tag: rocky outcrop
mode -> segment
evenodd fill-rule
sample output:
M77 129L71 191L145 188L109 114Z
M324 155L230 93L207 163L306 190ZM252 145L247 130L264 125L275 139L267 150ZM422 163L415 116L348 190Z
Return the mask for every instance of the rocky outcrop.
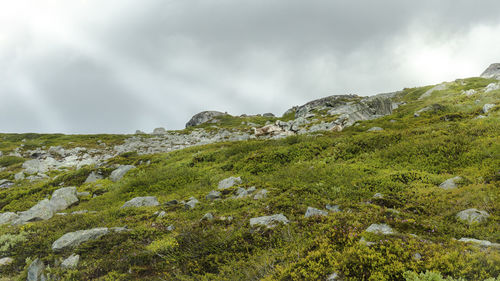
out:
M289 220L282 214L274 214L276 215L258 217L250 219L250 225L251 227L260 226L264 226L268 228L272 228L279 224L279 223L288 224Z
M84 183L93 183L97 181L98 180L103 179L103 176L100 174L96 172L91 172L87 178L86 179Z
M491 83L489 84L485 87L485 88L484 92L487 93L492 91L499 90L500 88L500 83Z
M81 244L90 240L95 240L109 233L109 228L95 228L93 229L85 230L81 230L64 234L52 244L52 251L59 252L68 249L74 248Z
M391 227L386 224L371 224L365 231L367 232L382 235L390 235L395 233L393 229Z
M500 80L500 63L494 63L490 65L481 75L482 78L487 78Z
M132 165L123 165L121 166L120 166L111 173L110 177L109 177L111 181L116 182L120 180L127 172L136 167Z
M0 225L7 224L9 224L18 219L20 217L15 213L11 212L7 212L5 213L0 213Z
M268 193L268 190L264 189L260 189L262 190L257 191L253 198L254 200L258 200L266 198Z
M146 197L137 197L130 200L125 203L124 204L121 208L134 207L153 206L157 206L160 204L159 203L156 197L152 196L148 196Z
M186 124L186 128L200 125L209 122L214 122L214 118L220 116L226 115L226 113L224 113L216 111L203 111L193 116Z
M240 184L242 183L242 181L241 177L230 177L220 181L218 184L218 189L220 190L227 189Z
M458 219L469 224L478 223L480 223L487 220L490 215L485 211L481 211L474 208L472 208L460 212L456 214L457 219Z
M28 210L23 212L19 212L19 218L15 220L12 224L16 225L34 221L45 220L52 218L54 214L50 200L46 199L44 199Z

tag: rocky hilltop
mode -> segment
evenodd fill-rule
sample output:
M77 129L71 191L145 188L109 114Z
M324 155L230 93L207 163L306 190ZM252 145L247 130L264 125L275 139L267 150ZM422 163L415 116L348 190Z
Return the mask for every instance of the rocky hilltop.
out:
M492 280L500 274L500 200L498 190L500 183L500 69L494 63L481 76L365 97L354 95L330 96L292 107L279 117L270 114L233 116L224 112L206 111L194 115L183 130L171 131L158 127L150 134L138 131L133 135L97 135L81 136L22 134L0 134L0 280L431 280L445 280Z

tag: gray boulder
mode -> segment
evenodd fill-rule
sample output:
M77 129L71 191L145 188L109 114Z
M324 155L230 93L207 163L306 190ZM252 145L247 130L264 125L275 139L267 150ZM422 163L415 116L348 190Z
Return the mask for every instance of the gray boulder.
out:
M0 261L0 267L5 266L7 266L13 263L14 260L13 259L9 257L4 257L6 258L1 258Z
M263 199L267 197L268 191L266 189L262 189L257 192L256 193L253 198L254 200L258 200Z
M386 235L390 235L395 233L393 229L389 226L386 224L373 224L369 226L365 231L370 233Z
M121 166L120 166L111 173L110 178L111 181L116 182L123 178L124 175L129 171L134 168L136 167L132 165L123 165Z
M307 209L304 217L306 218L314 216L327 216L329 212L321 210L312 207L308 207Z
M488 84L485 88L484 92L486 93L500 89L500 83L491 83L489 84Z
M236 190L236 194L235 198L238 199L240 199L248 196L257 190L256 189L253 185L252 187L246 188L248 189L243 188L239 188Z
M76 187L63 187L65 188L61 188L54 191L50 200L50 204L52 208L52 211L55 212L63 210L67 208L75 203L79 201L77 196L77 192Z
M44 262L37 258L32 262L28 268L27 279L27 281L46 281L47 279L44 273L45 267Z
M206 197L206 199L211 200L213 200L221 198L221 192L217 191L211 191Z
M81 230L64 234L52 244L52 250L55 252L59 252L68 249L74 248L81 244L90 240L95 240L109 233L109 228L95 228L93 229L85 230Z
M458 175L457 177L455 177L448 179L440 184L439 187L443 189L452 189L457 188L458 184L464 179Z
M288 224L289 220L282 214L274 214L276 215L258 217L250 219L250 225L251 227L260 226L264 226L268 228L272 228L276 226L279 223Z
M500 80L500 63L494 63L490 65L481 75L482 78L488 78Z
M472 208L460 212L456 214L457 219L458 219L465 222L469 224L478 223L482 222L487 220L490 215L485 211L481 211L474 208Z
M236 185L238 185L242 183L242 181L241 177L230 177L220 181L218 185L218 189L220 190L230 188Z
M85 181L85 183L93 183L97 181L98 180L103 179L103 176L95 172L91 172Z
M202 217L201 221L211 221L215 218L214 217L212 213L207 213Z
M495 107L495 104L485 104L482 109L483 113L487 114L491 109Z
M5 213L0 213L0 225L7 224L11 223L19 218L19 216L15 213L11 212L7 212Z
M79 262L80 256L76 254L73 254L67 258L61 263L61 267L63 268L72 269L76 268Z
M384 129L380 127L372 127L366 131L368 131L368 132L383 131Z
M159 203L156 197L152 196L148 196L146 197L137 197L130 200L125 203L124 204L121 208L132 207L154 206L158 206L160 204Z
M472 238L462 238L458 240L458 241L466 243L473 243L479 245L477 246L486 247L500 247L500 244L491 242L486 240L480 240Z
M184 204L186 209L192 209L196 207L196 205L200 202L195 198L193 197L192 196L188 202Z
M19 219L14 220L12 224L16 225L34 221L45 220L52 218L54 214L52 205L48 199L44 199L28 210L23 212L19 212Z
M196 126L209 122L213 121L215 117L226 115L226 113L224 113L216 111L203 111L193 116L186 124L186 128L194 126Z

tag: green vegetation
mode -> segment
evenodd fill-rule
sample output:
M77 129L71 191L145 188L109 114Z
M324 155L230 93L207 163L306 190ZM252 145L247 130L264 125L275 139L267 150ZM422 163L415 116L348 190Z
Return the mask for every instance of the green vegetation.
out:
M52 179L36 182L23 181L19 187L0 191L0 212L25 210L50 194L62 184L77 186L79 191L88 191L98 196L85 198L66 211L87 210L96 212L54 217L47 221L35 222L20 226L0 228L0 246L11 245L3 253L14 258L14 264L0 268L0 274L19 279L26 275L26 259L42 258L45 263L51 265L50 274L68 280L323 280L335 271L345 280L497 280L500 273L500 250L494 247L481 247L456 241L463 236L500 243L500 111L497 105L486 118L476 119L485 103L499 103L500 91L482 92L470 97L462 94L462 90L475 89L479 91L492 80L472 78L451 83L449 89L435 92L427 99L417 100L429 87L405 89L397 98L406 103L389 116L359 123L340 132L324 132L314 135L293 136L277 140L254 140L197 146L165 154L141 155L126 153L109 160L104 166L57 172ZM34 147L55 145L82 146L98 145L97 139L109 144L123 142L126 136L3 135L2 150L9 151L23 143ZM126 226L132 231L107 235L97 240L84 243L73 250L54 254L50 245L65 233L88 228ZM243 186L269 190L268 196L260 201L252 198L231 199L233 188L223 193L222 200L209 201L204 197L217 187L217 182L231 176L242 176ZM201 202L191 211L179 205L120 209L124 202L138 196L157 196L160 202L187 200L193 195ZM84 179L94 170L108 177L115 164L133 164L137 166L116 184L107 179L85 184ZM249 227L249 218L283 213L291 222L271 229ZM486 222L469 225L457 220L456 213L469 208L483 209L491 215ZM248 119L223 116L217 127L237 129L243 120L263 125L278 118L252 117ZM308 206L324 210L326 204L338 204L341 210L324 217L303 218ZM385 223L395 230L396 234L383 236L364 232L371 223ZM80 254L81 260L77 269L67 270L54 265L73 253ZM438 187L442 181L458 175L464 179L458 188L445 190ZM415 118L413 112L433 104L440 106ZM211 221L199 221L209 211L216 218ZM11 162L2 159L1 166L20 164L21 159ZM367 132L373 126L383 127L385 131ZM384 198L373 198L374 193L382 193ZM158 217L156 211L164 211L166 216Z

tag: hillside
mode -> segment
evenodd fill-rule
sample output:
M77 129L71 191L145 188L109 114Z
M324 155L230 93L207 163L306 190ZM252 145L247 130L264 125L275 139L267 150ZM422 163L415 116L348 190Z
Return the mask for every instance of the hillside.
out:
M493 74L487 78L471 78L369 97L349 95L327 97L289 110L281 117L265 114L261 116L235 116L213 112L204 113L189 121L186 129L178 131L155 130L154 134L114 135L74 135L0 134L0 280L390 280L491 280L500 280L500 83Z

